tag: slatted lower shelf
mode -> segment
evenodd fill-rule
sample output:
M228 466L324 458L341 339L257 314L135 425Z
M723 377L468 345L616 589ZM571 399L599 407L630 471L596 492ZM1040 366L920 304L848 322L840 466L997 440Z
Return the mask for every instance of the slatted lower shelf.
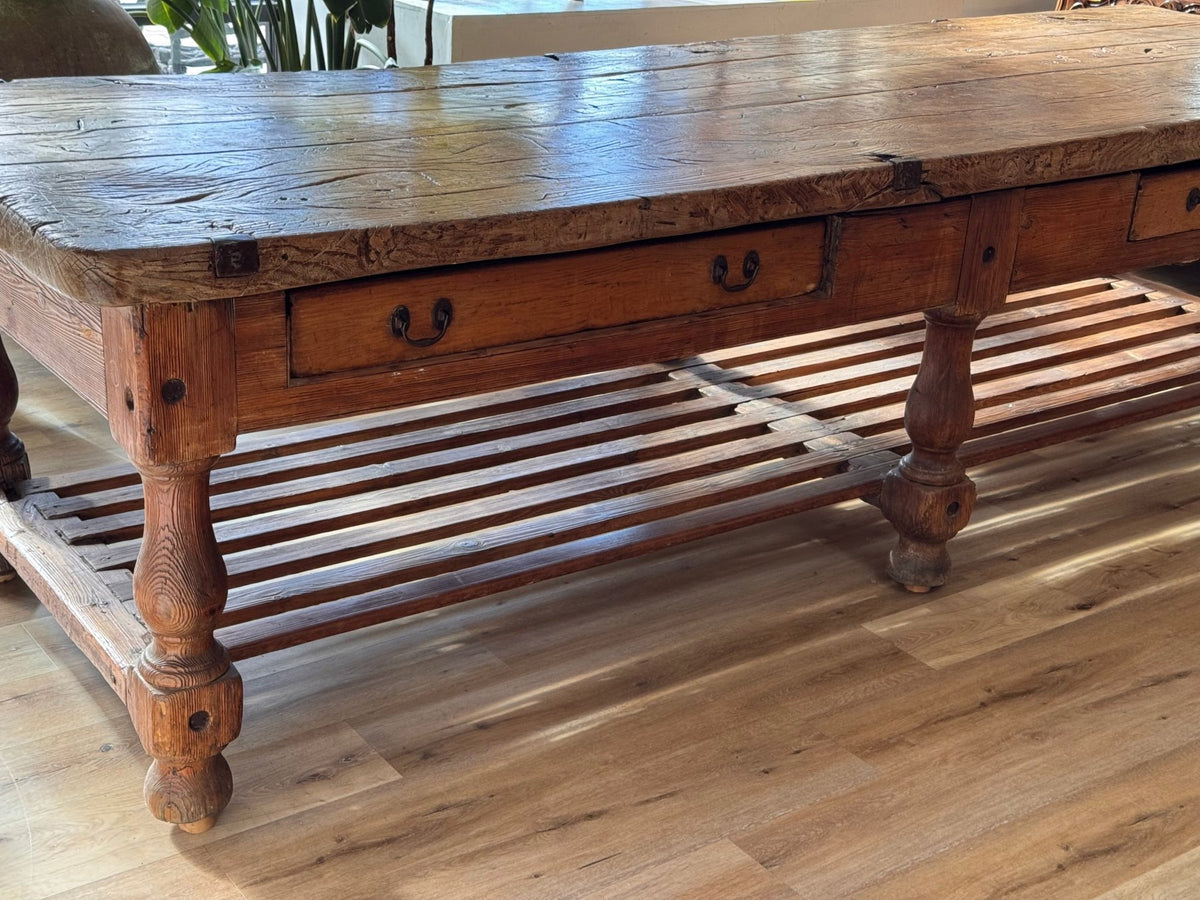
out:
M608 372L306 428L250 435L214 471L212 507L232 586L218 634L236 659L464 600L825 504L870 495L906 447L902 405L919 363L923 326L919 315L735 348L681 361ZM974 374L977 408L975 433L961 454L968 465L1200 404L1200 308L1193 300L1125 281L1095 280L1011 297L1005 310L987 319L976 340ZM99 603L123 633L137 633L130 579L142 528L141 487L131 466L31 481L19 510L31 529L90 573L87 590L109 592Z

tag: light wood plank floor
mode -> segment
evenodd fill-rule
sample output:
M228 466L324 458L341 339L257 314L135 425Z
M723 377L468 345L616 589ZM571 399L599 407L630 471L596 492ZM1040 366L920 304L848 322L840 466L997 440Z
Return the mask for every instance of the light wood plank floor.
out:
M217 829L195 837L156 824L141 807L140 784L146 763L120 703L21 584L0 586L0 897L501 898L1200 897L1200 567L1196 561L1200 506L1200 414L1188 414L986 467L976 473L983 498L974 522L956 542L952 584L924 597L904 594L881 575L891 531L865 503L830 508L469 605L243 663L248 703L243 736L228 755L239 787ZM25 393L16 426L41 474L115 457L104 422L16 353Z

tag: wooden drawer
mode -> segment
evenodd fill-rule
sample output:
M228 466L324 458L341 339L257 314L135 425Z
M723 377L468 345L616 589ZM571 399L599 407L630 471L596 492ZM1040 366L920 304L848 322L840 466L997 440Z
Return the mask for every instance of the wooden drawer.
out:
M1024 291L1091 277L1098 272L1118 273L1148 267L1200 259L1200 231L1185 225L1186 198L1200 169L1147 172L1130 173L1031 188L1026 191L1019 242L1010 291ZM1163 215L1173 208L1176 221L1172 226ZM1073 248L1069 254L1061 251L1065 241Z
M561 255L435 269L297 290L289 294L290 375L299 378L400 366L429 357L484 350L638 322L663 319L808 294L821 283L825 222L814 220ZM726 271L720 283L720 257Z
M839 217L830 268L826 275L832 316L849 312L852 321L864 321L954 302L972 201L960 199L924 206Z
M1133 212L1129 238L1136 241L1200 229L1200 167L1190 166L1184 169L1141 175Z

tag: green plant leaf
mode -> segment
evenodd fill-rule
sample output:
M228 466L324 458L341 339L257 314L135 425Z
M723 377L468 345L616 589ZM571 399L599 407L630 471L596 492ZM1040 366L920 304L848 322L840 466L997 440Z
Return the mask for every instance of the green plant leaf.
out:
M146 8L148 17L153 23L164 27L173 32L185 27L189 24L188 12L192 12L193 18L199 14L199 9L193 0L148 0Z
M358 0L358 5L363 17L371 24L377 27L386 27L391 18L393 6L392 0Z
M385 57L383 53L368 40L359 36L356 40L356 46L361 50L378 61L378 66L370 66L373 68L386 68L395 66L395 60Z
M331 14L336 18L341 19L345 17L351 7L355 6L358 0L324 0L326 6Z
M229 57L225 34L224 21L216 11L210 8L205 10L194 25L191 34L198 47L220 68L227 62L232 66L232 62Z

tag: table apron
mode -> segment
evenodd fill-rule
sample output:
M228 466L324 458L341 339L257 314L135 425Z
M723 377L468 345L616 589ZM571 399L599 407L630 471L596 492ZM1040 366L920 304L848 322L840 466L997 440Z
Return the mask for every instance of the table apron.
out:
M864 322L954 303L971 271L963 267L971 208L995 193L924 206L828 217L595 251L414 272L236 300L237 431L244 432L448 398L655 360L681 359L708 350ZM1183 166L1026 189L1008 291L1032 290L1087 277L1200 258L1200 166ZM0 253L0 327L101 412L106 413L103 330L99 308L59 293ZM445 296L463 312L449 325L446 341L428 343L432 305ZM411 308L415 342L403 342L388 331L389 317L400 304ZM750 251L755 251L762 268L743 291ZM713 281L715 255L726 257L725 287ZM537 289L542 278L552 289Z
M104 414L106 405L101 313L99 308L78 302L39 281L10 257L0 252L0 328L43 365L70 386L97 410Z

